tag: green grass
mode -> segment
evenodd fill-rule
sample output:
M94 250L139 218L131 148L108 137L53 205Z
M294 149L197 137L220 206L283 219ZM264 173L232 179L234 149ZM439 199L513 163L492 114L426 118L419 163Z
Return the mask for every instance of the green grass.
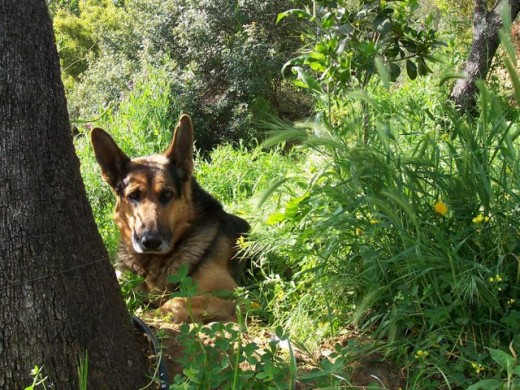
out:
M222 145L205 156L197 156L195 174L202 186L225 204L226 209L247 219L254 226L244 250L252 258L252 271L239 295L249 309L242 314L255 319L312 352L320 349L320 344L350 332L359 336L359 340L337 348L333 359L326 359L310 373L297 370L290 355L282 358L274 351L246 341L246 330L222 326L181 328L181 341L189 352L181 362L186 372L174 380L178 388L225 386L240 388L236 383L247 383L248 388L291 388L295 381L313 383L314 387L347 385L352 363L369 354L377 353L402 368L409 388L465 387L484 379L505 383L516 375L511 366L498 361L496 349L509 353L520 350L519 197L518 110L503 103L504 99L481 85L479 118L463 118L445 102L433 79L418 79L394 90L375 89L375 95L362 97L370 102L371 118L369 143L362 142L366 124L359 120L360 109L356 100L339 102L331 112L334 121L312 120L295 128L277 123L274 142L292 146L247 148L241 145ZM176 117L164 78L160 72L137 84L117 109L108 112L95 126L105 127L130 156L161 152L169 141ZM102 181L85 133L75 139L86 188L101 234L113 256L117 245L117 232L112 220L114 196ZM129 307L134 312L141 303L131 279L122 287ZM216 351L198 340L200 332L219 341ZM242 368L245 361L258 366L260 375Z

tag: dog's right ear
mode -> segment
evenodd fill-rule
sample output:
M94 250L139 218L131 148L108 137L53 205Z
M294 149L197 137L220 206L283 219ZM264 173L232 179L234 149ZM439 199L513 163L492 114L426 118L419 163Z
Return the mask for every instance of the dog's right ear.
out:
M101 168L103 178L115 191L126 174L127 164L131 161L126 155L117 145L111 136L103 130L99 128L94 128L91 132L91 141L97 161Z

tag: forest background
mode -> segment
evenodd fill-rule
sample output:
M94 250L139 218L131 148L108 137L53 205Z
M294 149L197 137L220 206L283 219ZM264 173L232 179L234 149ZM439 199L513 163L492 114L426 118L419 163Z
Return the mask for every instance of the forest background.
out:
M486 79L478 83L478 105L465 114L452 105L449 95L471 48L473 1L426 1L172 0L49 0L82 174L100 232L113 257L119 240L112 219L114 198L102 181L86 134L92 126L106 128L126 152L135 157L164 150L180 113L192 115L198 152L196 174L198 181L232 211L250 221L254 229L242 249L252 260L252 270L238 296L243 305L243 330L237 331L215 325L204 333L227 341L219 347L234 354L217 354L195 340L200 328L181 327L186 355L172 388L239 386L245 388L350 387L355 366L368 357L391 363L403 388L514 388L520 384L520 368L516 351L520 350L518 159L518 104L520 85L516 71L518 29L505 18L501 45ZM242 340L251 321L273 330L278 340L289 338L305 358L277 353L276 342L266 348ZM142 299L133 288L139 281L129 274L121 285L128 307L133 313L142 310ZM244 361L256 365L256 370L236 369ZM374 377L374 386L391 386ZM323 345L332 346L325 355Z

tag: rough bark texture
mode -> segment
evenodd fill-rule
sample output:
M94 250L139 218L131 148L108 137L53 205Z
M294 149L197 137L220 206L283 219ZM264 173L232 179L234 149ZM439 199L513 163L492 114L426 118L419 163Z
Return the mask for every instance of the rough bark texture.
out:
M464 65L463 73L466 77L457 81L451 93L451 99L463 112L470 112L475 108L478 91L476 81L480 79L485 79L495 54L500 42L499 35L499 31L502 26L502 12L505 7L510 7L511 11L511 19L514 20L520 11L520 0L498 0L493 8L489 11L487 11L485 0L475 0L475 7L473 19L473 40L469 55Z
M79 358L88 352L89 389L135 389L145 382L143 363L130 320L119 291L115 276L96 228L80 176L78 160L74 152L51 23L44 0L0 0L0 314L0 388L6 390L23 388L31 383L30 372L34 365L44 366L44 374L49 377L46 383L60 389L78 388L77 367Z

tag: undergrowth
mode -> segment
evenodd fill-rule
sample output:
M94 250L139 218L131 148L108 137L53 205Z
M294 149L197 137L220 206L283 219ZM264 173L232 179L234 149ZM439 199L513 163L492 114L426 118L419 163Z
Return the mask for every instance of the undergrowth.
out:
M446 102L444 91L432 75L396 86L378 82L376 73L360 92L341 85L334 91L334 74L325 88L310 70L301 68L297 82L318 100L321 112L296 126L281 122L273 124L273 139L256 147L247 148L239 144L222 145L197 159L195 173L201 185L226 205L226 209L247 219L254 226L243 251L251 258L252 269L237 298L245 302L243 316L269 327L277 338L265 348L249 340L246 320L236 325L182 326L180 340L187 352L178 363L185 369L175 380L175 388L292 388L296 382L313 386L349 386L352 364L369 355L393 362L405 378L404 387L412 389L460 388L516 388L519 374L517 353L520 349L519 173L517 109L481 83L477 117L462 116ZM162 72L151 72L142 83L137 83L118 109L109 110L93 125L105 127L131 157L165 150L174 124L171 120L172 97ZM112 219L113 196L101 181L85 129L75 138L86 187L100 231L113 256L118 244ZM290 340L313 355L325 340L336 341L348 333L359 339L337 347L329 358L318 362L308 371L298 369L290 352L279 354L280 340ZM130 309L135 311L141 305L130 278L123 289ZM520 86L511 54L509 70L516 89L516 101L520 100ZM377 69L384 81L385 67ZM214 340L207 344L201 341L204 336Z
M224 203L227 209L248 219L253 225L251 237L245 244L253 269L241 294L256 306L251 315L310 351L311 356L324 340L337 338L349 331L362 336L363 341L339 347L332 359L313 368L308 380L333 386L348 383L350 365L368 353L386 357L403 370L410 388L466 387L482 379L514 378L515 371L497 359L494 349L505 352L516 362L520 318L518 280L518 171L516 111L505 106L483 87L480 100L481 116L471 121L460 117L454 110L428 99L430 115L387 115L388 109L401 101L374 101L372 107L377 118L370 144L355 141L357 121L345 119L339 126L312 120L277 136L294 147L269 149L224 145L197 160L195 171L200 184ZM274 343L264 351L259 345L246 341L245 330L217 324L210 327L181 327L181 341L188 352L179 363L186 369L175 381L177 388L227 386L239 377L246 388L288 388L291 359L276 357ZM85 134L76 138L86 185L101 233L113 254L117 244L116 229L112 222L113 196L102 182ZM120 111L105 119L108 131L134 156L163 150L171 135L172 123L165 123L156 143L152 128L136 126L131 114ZM130 277L124 290L130 309L136 310L140 303ZM425 87L421 82L406 95L396 95L405 103ZM208 346L198 339L204 334L216 340ZM306 375L300 372L293 379L304 382ZM117 122L117 115L125 116L124 125Z

